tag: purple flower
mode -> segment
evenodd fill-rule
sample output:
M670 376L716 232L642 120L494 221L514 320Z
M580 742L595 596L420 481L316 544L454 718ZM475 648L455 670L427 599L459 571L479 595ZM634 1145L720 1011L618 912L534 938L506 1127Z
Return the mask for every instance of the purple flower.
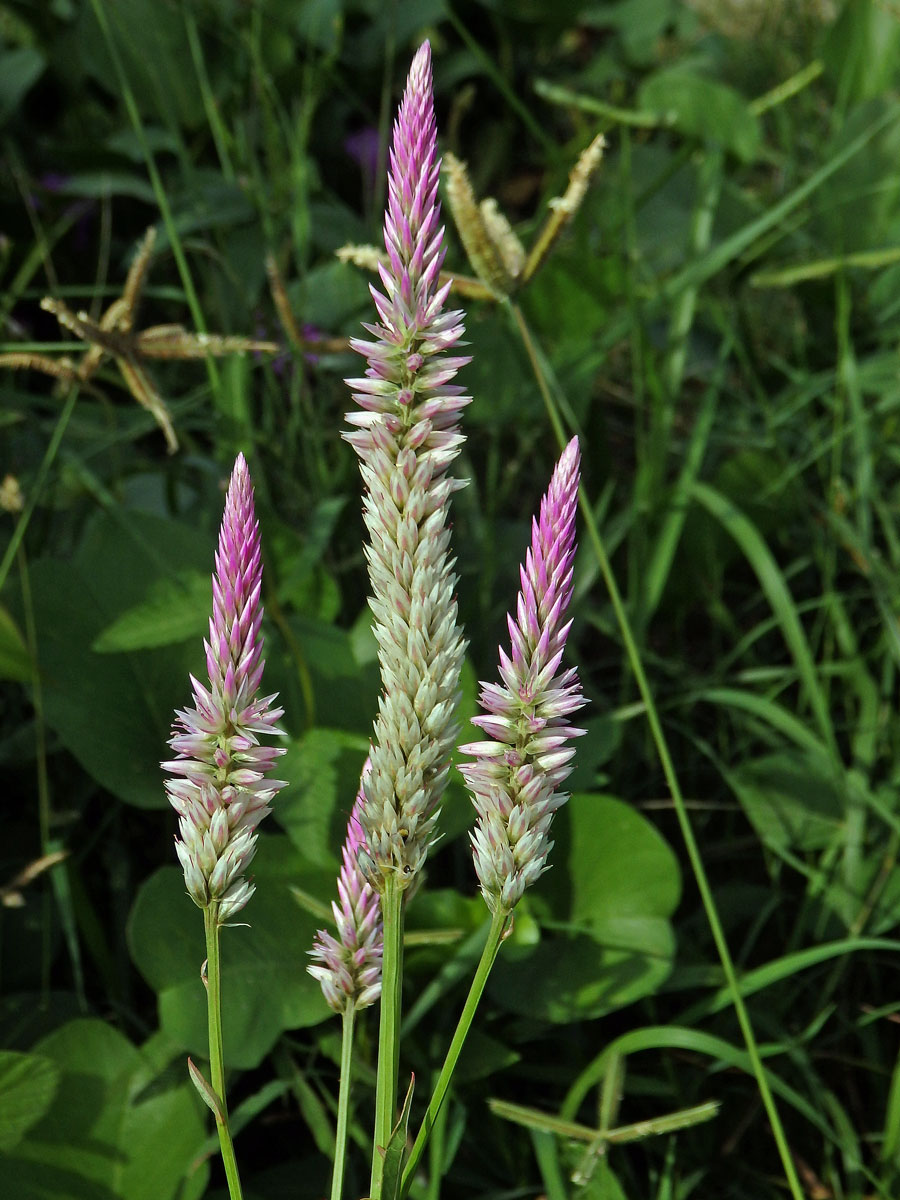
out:
M372 885L380 892L391 875L406 889L424 861L431 842L457 730L454 720L464 645L458 624L448 527L451 496L462 484L446 474L463 441L458 422L462 408L471 401L451 381L468 358L445 356L463 333L462 313L442 310L450 286L437 283L444 254L437 189L439 176L428 42L415 55L394 129L384 232L388 263L379 267L383 292L371 288L380 323L365 326L373 341L352 340L351 346L369 360L365 377L348 380L359 408L346 417L356 430L344 436L358 454L364 487L364 516L370 540L366 549L383 687L360 818L369 848L362 861Z
M195 707L177 712L169 744L177 756L161 766L173 777L165 781L166 794L180 818L176 849L190 895L201 908L217 905L219 923L224 923L245 906L255 887L242 876L256 852L256 826L270 810L269 801L286 782L264 777L284 749L260 744L259 735L282 734L276 723L284 711L273 706L276 696L258 697L264 668L262 624L260 543L250 476L243 454L237 456L226 500L212 582L213 612L209 624L209 640L204 642L209 680L208 689L191 675Z
M472 837L475 868L490 910L512 910L528 886L546 870L551 844L548 834L553 814L568 797L557 789L570 773L574 749L566 742L585 732L568 724L570 716L584 704L575 668L559 669L571 623L565 619L572 592L576 513L580 456L577 438L572 439L557 463L537 521L532 521L532 543L520 572L521 586L515 614L507 617L511 643L510 653L500 650L500 684L481 684L480 703L485 715L472 719L492 740L471 743L460 748L475 761L460 766L479 816Z
M366 126L348 135L345 139L343 145L346 152L360 167L367 187L371 188L374 183L378 166L380 143L379 131L374 126Z
M326 1001L338 1013L350 1006L361 1009L374 1003L380 997L383 931L379 896L368 883L359 865L360 851L365 849L365 837L359 816L365 798L361 779L360 789L348 825L338 885L339 904L331 902L338 933L337 939L325 930L318 930L311 955L315 964L308 967L309 973L319 980ZM364 780L371 766L368 757L361 773Z

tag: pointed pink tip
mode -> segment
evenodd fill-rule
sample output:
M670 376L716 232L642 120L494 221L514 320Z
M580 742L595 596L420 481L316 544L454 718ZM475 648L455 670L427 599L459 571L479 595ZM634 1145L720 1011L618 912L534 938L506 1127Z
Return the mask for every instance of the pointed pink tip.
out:
M547 497L554 493L558 495L576 491L579 482L580 460L580 450L579 441L577 435L572 438L563 451L554 469Z
M425 39L414 56L410 69L410 78L426 75L430 71L431 57L430 41Z
M235 460L229 483L229 495L233 500L246 491L251 484L249 469L243 453L239 452Z
M578 436L575 434L566 446L560 458L559 463L561 468L564 464L569 469L578 465L580 461L580 448Z

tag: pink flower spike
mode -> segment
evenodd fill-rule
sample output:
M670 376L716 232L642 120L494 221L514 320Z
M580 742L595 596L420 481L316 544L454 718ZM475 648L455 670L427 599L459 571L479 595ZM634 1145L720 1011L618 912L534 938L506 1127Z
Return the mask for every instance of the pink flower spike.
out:
M257 697L263 670L260 539L254 508L253 488L245 458L239 453L234 466L225 503L213 578L213 613L205 646L209 688L190 675L195 707L177 711L169 744L177 757L161 765L172 778L165 781L167 796L180 817L176 848L190 896L202 908L216 906L219 924L224 924L245 906L255 887L242 876L256 851L256 826L270 810L269 801L286 782L264 778L283 748L259 745L257 734L283 735L277 724L284 711L273 706L277 696Z
M572 439L560 457L532 528L532 542L520 574L521 588L513 614L508 617L512 653L500 649L500 684L482 684L480 703L485 715L472 721L493 740L468 743L460 750L475 761L460 765L478 814L472 841L475 866L484 897L492 911L511 911L529 885L545 871L552 843L548 836L553 813L568 797L558 787L569 776L574 749L564 743L584 732L570 725L567 718L584 704L575 668L559 669L571 622L565 616L572 591L580 454L577 438Z
M383 932L379 896L368 883L360 863L361 858L368 859L368 852L359 815L365 800L362 783L372 766L368 757L363 768L359 791L348 825L338 883L339 904L332 903L338 937L324 930L318 931L310 955L314 963L306 969L319 981L327 1003L339 1014L351 1006L361 1009L374 1003L380 996Z

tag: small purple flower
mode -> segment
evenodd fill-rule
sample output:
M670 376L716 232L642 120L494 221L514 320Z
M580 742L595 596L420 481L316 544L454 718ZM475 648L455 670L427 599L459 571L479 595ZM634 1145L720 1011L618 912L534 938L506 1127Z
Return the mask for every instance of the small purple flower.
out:
M338 885L339 904L331 902L338 933L337 938L323 929L317 932L311 956L315 964L306 968L320 983L327 1003L337 1012L344 1012L349 1005L361 1009L373 1004L380 996L383 941L383 929L379 896L368 883L359 865L360 851L365 851L365 836L358 816L365 800L361 779L360 788L348 825ZM362 774L363 780L369 772L370 761L367 757Z
M412 883L431 845L457 728L455 718L464 643L458 624L449 524L450 498L462 484L447 473L464 440L459 428L460 410L471 401L452 380L467 358L445 356L463 334L462 313L442 309L450 286L438 283L444 252L437 188L440 170L432 92L430 48L426 41L415 56L394 128L384 229L387 263L378 268L384 292L371 288L380 324L364 326L375 340L350 342L369 361L365 377L348 380L359 408L346 417L356 430L344 435L358 455L364 487L364 517L370 540L366 549L383 689L360 816L369 850L362 861L373 886L381 893L391 877L402 891Z
M346 136L343 145L346 152L360 167L366 187L371 190L374 184L379 161L380 145L380 138L379 131L374 126L366 126Z
M585 732L568 724L570 716L584 704L576 669L559 670L571 622L564 619L572 595L576 513L580 456L577 438L572 439L560 458L540 507L539 520L532 521L532 543L520 572L521 587L515 614L507 617L512 651L500 650L500 684L481 684L480 703L485 715L472 719L492 740L471 743L460 748L475 761L460 766L479 816L471 837L475 866L485 899L492 911L513 909L527 887L547 869L547 857L552 846L548 834L553 814L569 797L557 789L570 773L574 749L565 743Z
M256 852L256 826L270 810L269 801L286 782L265 778L283 749L260 744L259 735L282 734L277 724L284 711L273 706L276 696L258 697L264 669L261 592L262 570L258 524L255 518L252 482L242 453L237 456L226 500L212 582L213 612L209 624L209 640L204 642L209 680L208 689L192 676L194 707L177 712L169 744L177 756L161 765L173 778L165 780L166 795L180 817L176 850L185 875L188 892L201 909L216 905L220 925L244 907L255 889L242 875Z

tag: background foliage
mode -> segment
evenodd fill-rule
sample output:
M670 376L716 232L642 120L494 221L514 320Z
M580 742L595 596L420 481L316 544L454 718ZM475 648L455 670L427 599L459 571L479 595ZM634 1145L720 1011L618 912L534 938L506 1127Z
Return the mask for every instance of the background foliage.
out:
M0 514L0 747L5 791L0 875L0 1177L15 1200L180 1200L223 1193L205 1116L187 1081L185 1055L204 1056L201 919L183 893L159 771L174 706L187 702L187 671L199 671L214 540L232 456L243 448L254 472L266 560L269 684L282 694L290 738L285 789L260 846L249 928L229 931L223 949L226 1060L248 1198L322 1195L333 1128L338 1031L304 966L313 931L326 915L377 694L354 457L339 439L355 357L337 345L371 315L365 276L333 255L342 243L377 241L390 113L416 43L432 38L442 144L467 161L479 193L495 195L526 242L581 150L601 128L610 144L600 175L551 261L518 298L553 403L584 441L586 493L622 591L802 1184L810 1198L897 1197L900 1132L896 926L900 917L898 762L900 191L899 15L890 2L467 0L388 5L367 0L54 0L0 4L0 261L4 352L77 357L83 349L38 303L47 293L96 318L119 293L144 229L159 231L136 328L175 322L193 330L275 339L280 351L148 365L181 443L174 456L111 357L83 388L32 369L0 372L3 508ZM596 554L585 538L578 561L573 647L591 703L570 805L559 817L553 870L521 907L416 1196L761 1197L784 1195L778 1159ZM466 488L454 503L460 603L470 642L464 711L473 712L476 678L490 675L530 518L556 455L546 405L510 306L470 302ZM442 841L410 911L405 1065L424 1092L447 1044L484 917L467 850L468 804L457 777L447 795ZM715 1099L715 1120L628 1143L595 1144L508 1122L491 1098L512 1100L604 1131ZM369 1134L374 1025L363 1023L357 1093L358 1144ZM276 261L308 348L289 341L266 281L266 255ZM448 267L469 271L452 231ZM350 1186L366 1191L362 1151Z

